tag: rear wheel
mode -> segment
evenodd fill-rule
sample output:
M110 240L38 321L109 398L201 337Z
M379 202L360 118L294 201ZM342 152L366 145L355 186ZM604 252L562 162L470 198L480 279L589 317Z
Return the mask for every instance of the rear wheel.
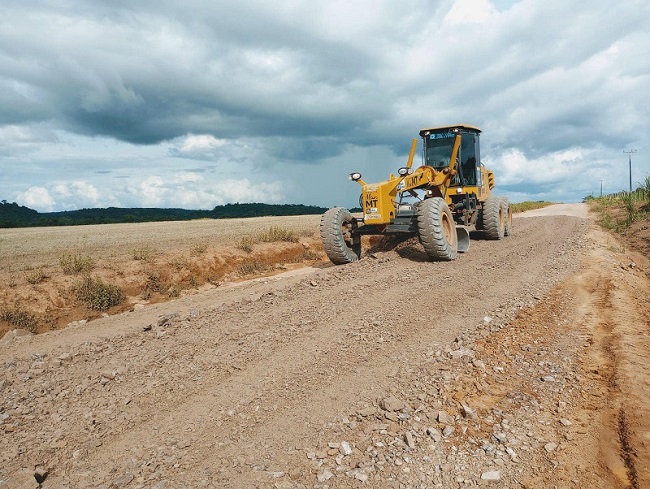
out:
M502 211L504 218L504 236L508 236L511 234L512 226L512 211L510 203L508 198L504 197L501 200Z
M418 216L418 228L420 240L427 254L432 260L441 261L449 261L456 258L458 250L458 243L454 220L450 210L444 199L436 197L425 200L419 204L417 208Z
M361 252L361 244L360 237L352 233L357 227L357 222L352 216L348 209L338 207L328 210L321 218L320 227L320 231L323 247L328 257L333 263L338 265L350 263L359 260Z
M504 207L502 206L501 199L496 197L488 197L483 204L482 215L482 226L486 238L494 240L499 240L503 238L505 234L505 222Z

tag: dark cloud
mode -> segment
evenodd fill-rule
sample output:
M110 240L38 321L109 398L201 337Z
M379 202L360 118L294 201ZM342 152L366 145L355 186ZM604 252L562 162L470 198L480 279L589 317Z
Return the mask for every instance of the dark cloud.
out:
M205 1L188 3L172 1L39 1L27 3L8 0L0 6L4 29L0 30L0 153L1 164L30 155L70 169L69 175L106 168L118 179L130 174L128 168L156 170L185 164L181 170L212 177L263 172L269 181L282 180L284 165L304 165L323 174L353 154L363 165L376 165L372 148L381 147L389 169L403 160L419 128L463 121L483 127L483 153L497 160L516 148L524 157L538 161L568 149L601 147L610 152L647 141L650 100L646 87L650 71L649 40L646 27L650 6L639 0L617 4L614 9L609 2L482 0L409 1L405 4L364 0L349 3ZM91 155L90 141L101 140L105 148ZM111 154L110 140L119 146L119 158ZM534 191L521 187L512 192Z

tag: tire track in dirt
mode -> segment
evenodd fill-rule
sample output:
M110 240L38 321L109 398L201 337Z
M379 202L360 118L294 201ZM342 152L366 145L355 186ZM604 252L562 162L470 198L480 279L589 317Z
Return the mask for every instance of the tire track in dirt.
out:
M648 304L644 299L650 291L646 276L633 261L631 253L621 248L612 237L598 230L594 230L598 243L590 257L592 261L588 270L575 278L574 283L577 295L582 298L583 308L588 311L582 326L589 332L593 346L585 357L586 375L593 375L595 380L602 382L604 394L596 402L600 404L601 417L595 420L603 427L598 435L600 442L600 458L617 481L611 481L617 486L635 489L650 486L650 471L647 466L650 455L647 441L650 431L649 410L647 400L650 395L650 382L646 371L650 350L647 329L650 319Z

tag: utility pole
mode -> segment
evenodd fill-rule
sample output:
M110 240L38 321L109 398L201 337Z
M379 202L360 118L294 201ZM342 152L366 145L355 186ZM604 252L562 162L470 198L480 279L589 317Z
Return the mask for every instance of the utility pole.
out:
M632 173L631 158L631 154L635 153L638 151L636 149L632 149L630 150L626 150L622 151L627 154L628 154L629 160L629 191L631 194L632 190Z
M601 179L600 180L600 196L602 199L603 191L603 181L605 180Z

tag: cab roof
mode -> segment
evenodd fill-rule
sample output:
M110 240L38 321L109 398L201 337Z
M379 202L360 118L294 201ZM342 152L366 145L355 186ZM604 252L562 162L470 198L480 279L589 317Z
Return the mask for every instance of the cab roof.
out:
M425 128L421 129L419 133L422 138L425 132L437 132L443 130L464 129L480 133L481 129L475 126L466 124L457 124L453 125L439 126L429 128Z

